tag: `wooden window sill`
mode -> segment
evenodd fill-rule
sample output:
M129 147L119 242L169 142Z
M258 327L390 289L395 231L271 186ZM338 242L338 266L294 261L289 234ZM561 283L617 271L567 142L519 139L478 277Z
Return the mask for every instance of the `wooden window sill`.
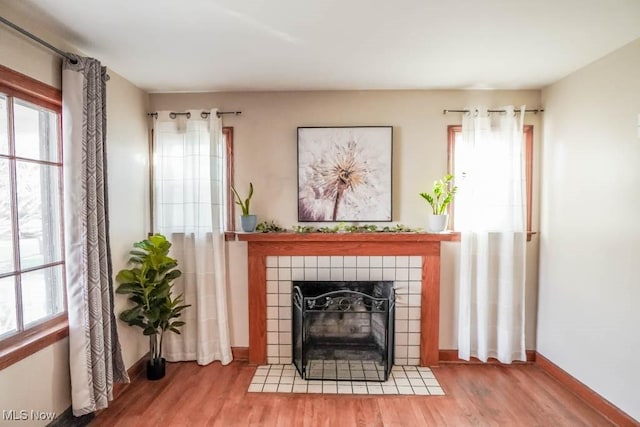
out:
M9 338L5 342L0 343L0 370L4 369L58 341L68 336L68 322L66 314L36 327L31 331L27 331L23 335L15 337L17 339Z

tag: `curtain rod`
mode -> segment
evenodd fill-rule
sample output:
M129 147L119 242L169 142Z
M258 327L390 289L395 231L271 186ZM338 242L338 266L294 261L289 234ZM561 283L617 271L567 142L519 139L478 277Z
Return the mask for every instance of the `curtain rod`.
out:
M0 22L20 33L30 39L36 42L57 54L62 57L66 58L73 64L77 64L77 60L66 52L62 51L44 40L22 28L1 16L0 17ZM107 81L111 79L108 73L105 77Z
M472 111L470 110L464 109L444 109L442 114L453 113L468 113ZM544 109L533 109L529 110L525 110L525 112L530 112L536 114L543 112L544 112ZM503 110L494 110L490 109L485 111L492 113L504 113L507 111ZM520 110L514 109L515 114L516 113L520 113ZM476 108L475 112L478 113L478 111Z
M188 118L192 117L190 112L169 112L169 117L174 120L178 116L185 116ZM227 115L231 114L235 116L242 114L242 111L218 111L216 114L219 119L223 115ZM203 111L199 114L203 119L207 118L211 113L207 111ZM157 119L158 113L154 112L152 113L147 113L147 116L151 116Z

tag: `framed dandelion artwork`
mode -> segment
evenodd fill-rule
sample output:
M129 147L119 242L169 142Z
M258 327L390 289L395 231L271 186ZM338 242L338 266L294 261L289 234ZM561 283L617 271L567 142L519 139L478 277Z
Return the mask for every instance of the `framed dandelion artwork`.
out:
M363 127L298 127L298 221L303 222L361 221L392 221L392 126L365 126Z

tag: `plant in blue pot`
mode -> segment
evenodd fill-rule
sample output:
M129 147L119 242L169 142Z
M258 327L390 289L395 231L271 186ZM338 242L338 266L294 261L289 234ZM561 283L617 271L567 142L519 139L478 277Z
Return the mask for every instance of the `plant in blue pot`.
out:
M250 202L254 192L254 188L252 183L250 181L249 187L249 191L248 195L244 200L242 198L234 187L231 187L233 192L235 196L235 203L240 206L242 210L241 221L241 227L244 232L254 232L256 228L257 222L257 216L250 213Z

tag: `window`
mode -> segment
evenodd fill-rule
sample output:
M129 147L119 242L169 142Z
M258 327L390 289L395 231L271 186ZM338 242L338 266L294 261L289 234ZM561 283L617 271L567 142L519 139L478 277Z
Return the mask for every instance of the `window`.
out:
M32 344L34 335L66 321L64 254L62 231L62 156L60 136L60 92L55 89L1 66L0 71L0 367L7 350L28 339Z
M523 130L525 147L525 157L526 203L526 227L529 239L532 233L532 193L533 171L532 167L533 163L533 125L525 125ZM459 125L453 125L448 127L448 169L450 174L456 175L455 163L456 155L456 142L460 141L462 137L462 127ZM450 206L451 228L454 229L455 217L455 198L454 201Z

